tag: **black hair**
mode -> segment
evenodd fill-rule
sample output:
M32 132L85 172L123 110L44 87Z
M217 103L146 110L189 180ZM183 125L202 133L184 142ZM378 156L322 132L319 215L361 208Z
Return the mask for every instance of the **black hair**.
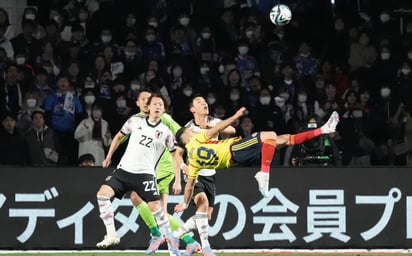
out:
M189 107L193 107L193 103L194 99L199 98L197 97L205 98L202 94L198 93L196 93L192 95L190 100L189 103Z
M182 127L176 132L175 137L176 141L178 146L182 148L185 148L185 144L183 143L182 136L185 131L186 131L187 127Z
M150 105L152 99L154 98L158 98L162 99L164 105L165 111L166 112L168 108L168 106L167 102L163 96L162 94L158 93L152 93L148 100L148 105Z
M85 154L84 154L79 157L78 161L78 165L81 165L83 162L90 161L94 163L95 163L95 159L93 155L89 153Z

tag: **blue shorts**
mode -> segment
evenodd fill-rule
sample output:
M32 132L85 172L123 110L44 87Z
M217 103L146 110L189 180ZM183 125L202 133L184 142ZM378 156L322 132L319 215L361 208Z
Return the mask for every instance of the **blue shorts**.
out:
M261 156L261 149L262 145L260 137L260 131L247 136L236 142L231 146L232 160L235 165L242 165L246 166L253 165L259 163Z

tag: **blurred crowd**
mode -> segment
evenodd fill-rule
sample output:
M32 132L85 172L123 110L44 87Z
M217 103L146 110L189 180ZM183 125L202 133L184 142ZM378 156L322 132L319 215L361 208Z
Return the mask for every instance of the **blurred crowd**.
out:
M95 0L30 1L19 19L22 27L12 26L8 11L0 8L0 73L0 108L2 127L0 134L0 164L40 166L56 166L79 165L79 157L92 155L95 164L100 166L111 140L129 116L139 111L135 103L139 91L146 88L163 93L169 105L169 111L178 123L185 124L191 117L188 104L192 96L200 94L208 101L211 115L221 118L231 115L241 106L248 108L248 114L235 124L238 135L246 135L255 131L274 130L279 134L300 132L314 117L321 125L335 109L340 113L341 121L333 138L339 153L342 165L357 166L382 165L412 165L412 19L404 9L412 8L412 3L405 1L335 1L281 1L292 9L293 17L291 23L283 27L270 24L268 12L279 1L198 0L167 1L163 0L125 1ZM284 152L279 151L277 164L284 164Z

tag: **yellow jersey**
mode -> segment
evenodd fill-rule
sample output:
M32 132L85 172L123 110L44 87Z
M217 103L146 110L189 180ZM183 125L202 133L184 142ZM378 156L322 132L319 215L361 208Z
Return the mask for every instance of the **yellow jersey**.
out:
M206 135L206 131L201 131L193 136L190 140L185 146L187 154L189 166L189 173L188 177L193 179L197 178L201 169L219 169L226 168L230 167L231 163L231 145L237 141L241 139L240 137L230 138L222 140L218 140L208 139Z

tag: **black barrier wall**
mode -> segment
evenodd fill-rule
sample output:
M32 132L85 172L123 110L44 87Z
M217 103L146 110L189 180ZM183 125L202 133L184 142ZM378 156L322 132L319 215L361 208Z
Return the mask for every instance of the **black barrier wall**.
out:
M215 249L245 248L412 248L412 168L337 168L333 169L311 168L276 168L271 174L269 198L262 198L257 190L257 185L253 177L257 169L237 168L217 171L217 194L214 217L210 224L210 241ZM12 168L2 167L0 171L0 249L84 249L95 248L95 244L101 240L105 233L104 226L99 217L95 195L101 183L112 170L96 168ZM114 201L116 225L118 234L122 237L121 242L117 249L146 249L150 238L148 230L131 204L129 198ZM170 197L170 210L183 199L181 195ZM194 213L194 208L190 208L182 215L174 215L184 220Z

